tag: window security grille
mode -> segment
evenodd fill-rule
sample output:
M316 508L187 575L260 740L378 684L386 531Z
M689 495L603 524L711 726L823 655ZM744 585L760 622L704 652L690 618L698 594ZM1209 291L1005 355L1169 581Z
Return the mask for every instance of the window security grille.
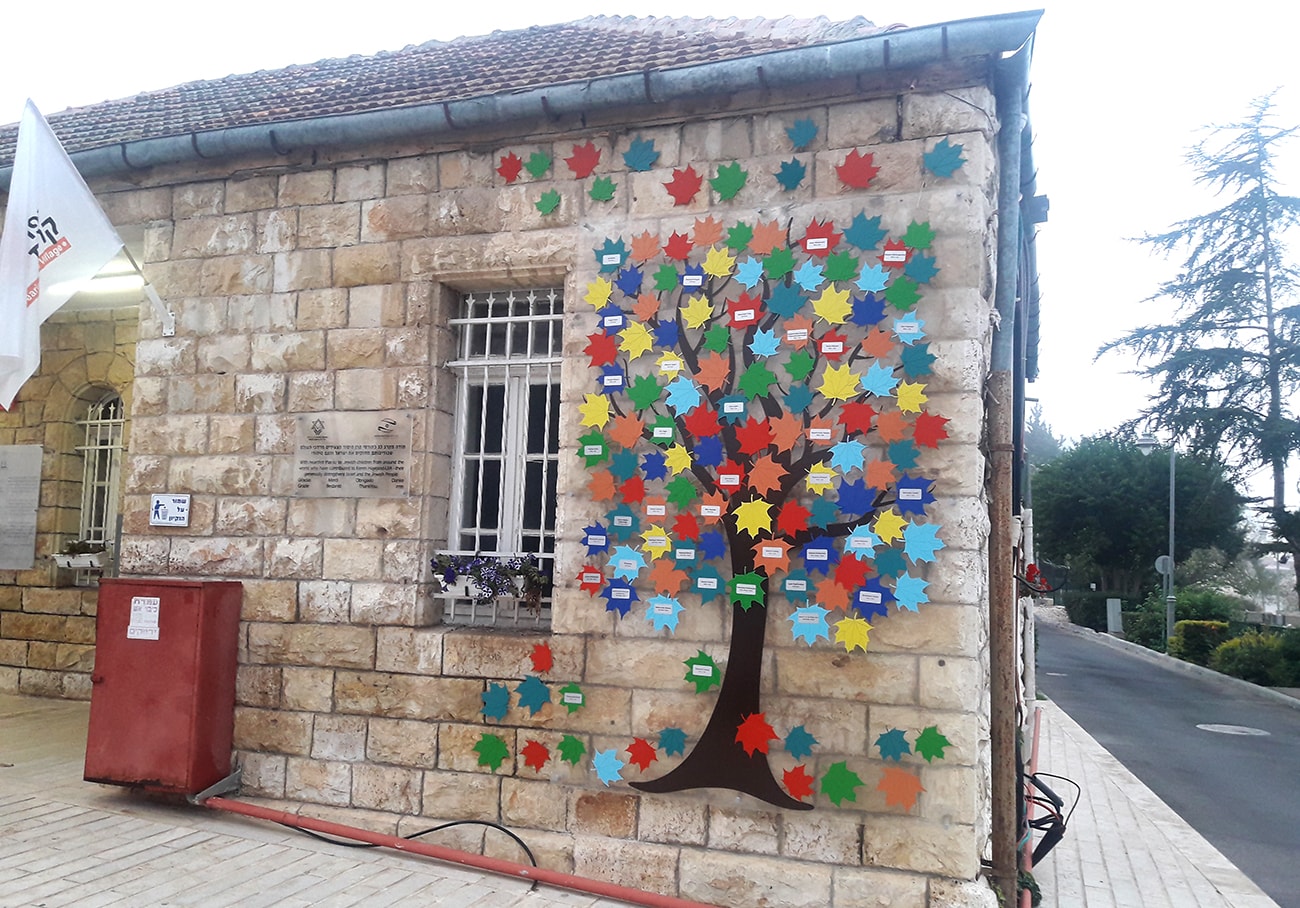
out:
M83 459L81 498L78 538L82 541L109 544L113 541L118 512L118 496L124 425L124 409L121 397L113 392L88 408L86 417L77 424L84 430L83 443L75 447ZM96 572L79 570L74 577L77 586L91 586L98 577Z
M557 482L563 302L559 288L466 295L461 316L450 321L459 332L457 359L448 366L458 374L456 414L458 424L452 487L450 553L507 556L534 554L545 574L553 576ZM550 626L550 599L543 599L540 608L530 608L522 599L504 598L482 602L451 595L444 600L446 623L531 628Z

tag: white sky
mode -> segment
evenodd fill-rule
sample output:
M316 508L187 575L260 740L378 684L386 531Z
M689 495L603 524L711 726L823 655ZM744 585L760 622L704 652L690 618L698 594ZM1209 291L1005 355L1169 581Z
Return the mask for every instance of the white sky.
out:
M1141 303L1174 268L1125 238L1162 230L1176 219L1208 209L1212 200L1194 188L1181 156L1201 126L1243 117L1251 99L1280 86L1281 123L1300 122L1300 87L1285 88L1296 61L1297 7L1261 0L1206 5L1160 0L1048 0L1035 47L1031 107L1040 190L1051 198L1051 215L1038 236L1043 306L1040 380L1030 388L1057 433L1073 438L1105 430L1137 411L1144 397L1141 381L1124 374L1133 364L1113 354L1094 364L1097 347L1136 325L1161 319L1161 306ZM574 19L593 14L779 17L789 12L843 19L862 14L879 25L901 22L912 25L1032 8L1032 4L992 0L915 0L894 4L841 0L678 0L610 6L583 0L553 0L548 4L499 3L488 6L390 0L367 14L357 5L330 12L320 3L227 0L189 19L185 3L143 14L97 0L64 0L56 17L12 36L0 58L0 122L15 122L28 96L46 113L190 81L491 31ZM1300 156L1286 169L1297 174Z

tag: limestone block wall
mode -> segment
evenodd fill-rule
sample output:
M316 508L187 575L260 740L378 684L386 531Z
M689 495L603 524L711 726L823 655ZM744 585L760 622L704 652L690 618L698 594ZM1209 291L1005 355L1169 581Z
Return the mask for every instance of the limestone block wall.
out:
M157 172L140 185L112 187L103 196L112 219L144 228L146 271L178 316L177 335L164 339L146 311L138 344L125 481L123 574L239 579L245 588L235 737L247 796L306 802L305 810L401 832L458 819L488 819L515 827L546 866L712 903L734 905L990 904L976 878L988 835L986 594L988 523L981 444L996 222L993 95L975 78L940 92L883 87L873 97L800 95L702 111L656 111L644 121L522 126L519 135L467 136L457 146L345 149ZM646 771L629 763L628 745L673 726L697 741L717 696L683 682L683 662L703 650L725 664L732 610L691 600L675 633L656 632L641 616L619 617L578 586L584 527L603 514L577 449L592 373L584 351L598 318L584 298L600 275L597 251L607 239L691 234L700 219L781 223L796 240L813 219L848 225L864 209L896 237L914 221L931 225L938 268L917 307L935 360L925 383L930 409L948 419L943 445L918 453L935 486L944 547L925 569L928 603L875 622L868 651L790 639L787 600L771 598L761 690L766 717L780 736L802 725L818 745L799 761L774 740L768 758L777 778L800 762L815 781L837 764L858 780L851 799L812 791L813 811L782 809L724 789L645 795L626 783L660 776L684 757L661 746ZM566 297L558 553L553 632L528 634L444 627L430 589L428 556L446 545L454 378L447 369L459 290L563 285ZM322 411L412 413L417 471L408 499L297 498L292 466L296 414ZM191 527L167 531L147 526L148 493L159 490L192 494ZM468 825L440 834L448 844L519 859L514 843ZM847 186L836 171L852 151L872 154L880 172L865 189ZM942 178L922 163L940 140L962 145L962 166ZM906 772L924 789L905 807L878 787L890 769ZM517 703L516 687L534 673L553 689L552 700L533 713ZM688 165L705 178L699 193L682 205L665 188ZM601 152L593 172L579 179L563 160L588 140ZM513 692L504 719L484 718L484 695L496 684ZM546 155L551 166L508 178L504 158ZM708 179L735 164L750 175L738 191L716 189ZM646 170L630 169L622 155L647 140L659 154ZM930 727L949 743L929 760L909 747ZM624 763L622 777L604 785L592 759L608 752ZM793 156L807 169L797 187L781 188L774 177ZM892 730L904 733L910 751L888 760L878 741ZM789 127L806 119L816 132L802 149L792 149ZM570 712L554 690L577 683L586 705ZM504 757L484 760L486 735L504 743ZM553 663L542 672L532 658L545 643Z
M57 313L41 327L42 357L41 367L23 388L10 411L0 411L0 445L43 445L40 508L37 517L36 563L29 571L0 571L0 691L80 699L89 698L89 673L93 665L96 590L73 585L73 573L58 569L44 556L60 551L63 543L77 537L81 500L82 458L75 449L85 441L76 421L108 391L118 391L129 414L139 312L137 308Z

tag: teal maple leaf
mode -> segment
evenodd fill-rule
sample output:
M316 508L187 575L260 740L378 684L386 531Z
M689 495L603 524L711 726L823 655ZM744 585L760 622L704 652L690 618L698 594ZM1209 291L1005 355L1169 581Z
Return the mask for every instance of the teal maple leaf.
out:
M932 371L931 367L937 357L930 352L928 342L911 346L903 346L901 353L901 366L905 374L910 378L915 378L930 375Z
M649 171L658 161L660 154L655 148L654 141L639 136L631 142L628 150L622 154L625 165L631 170L639 172Z
M810 755L812 748L819 743L817 739L807 731L804 725L799 725L791 729L784 741L784 748L794 759L799 760Z
M924 164L932 173L942 178L948 178L966 162L962 154L964 146L960 144L953 144L945 137L931 150L923 155Z
M793 158L781 164L776 175L779 184L785 191L792 191L798 188L806 175L807 167L797 158Z
M905 732L896 728L891 728L877 737L876 744L880 751L882 759L900 761L902 756L911 753L911 747L906 738Z
M629 250L620 236L618 239L606 238L603 244L595 250L595 256L599 269L599 273L608 273L618 271L627 258Z
M481 711L486 719L505 719L509 706L509 691L504 685L491 683L486 690L480 695L483 703Z
M935 265L935 257L918 254L911 257L904 267L904 273L910 278L919 283L928 283L940 270Z
M658 740L659 749L667 756L680 755L684 753L684 747L688 736L682 729L674 727L668 727L661 730Z
M520 706L529 710L529 715L534 716L547 704L551 702L550 688L535 675L529 675L516 688Z
M843 235L844 239L852 245L863 251L870 251L875 249L886 236L888 232L881 228L881 216L867 218L864 212L859 212L853 219L849 227L844 230Z
M810 119L799 119L786 129L787 136L796 150L803 150L811 144L818 134L818 126Z

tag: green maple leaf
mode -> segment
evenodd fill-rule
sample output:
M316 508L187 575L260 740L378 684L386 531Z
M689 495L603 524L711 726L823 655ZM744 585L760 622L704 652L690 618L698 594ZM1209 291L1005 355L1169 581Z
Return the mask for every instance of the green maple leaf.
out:
M548 155L542 152L533 152L524 164L524 168L528 171L531 176L536 179L541 177L550 169L552 162L552 158Z
M534 206L543 214L552 214L560 204L561 200L560 193L555 188L544 192Z
M613 179L609 177L599 177L594 182L589 190L589 194L592 199L596 201L610 201L614 198L615 192L615 185Z
M775 249L763 262L764 271L767 277L775 280L782 278L793 270L795 266L795 258L789 247Z
M679 280L679 275L675 267L670 264L664 263L659 266L655 272L654 277L655 290L662 292L666 292L671 291L677 288Z
M576 682L572 682L559 689L560 703L566 708L568 713L572 714L585 705L585 695L578 684Z
M924 729L916 740L914 748L916 752L930 762L935 758L944 759L944 748L952 746L950 741L938 731L937 726L931 726Z
M724 352L728 349L730 342L730 331L724 324L716 323L705 332L703 345L705 349L714 352Z
M857 257L848 252L834 254L828 257L824 270L824 278L829 281L850 281L857 278L859 262Z
M778 381L777 376L767 368L765 364L760 361L752 364L741 377L737 384L738 389L750 400L770 394L770 387Z
M739 604L746 613L752 606L764 604L764 590L763 586L764 576L759 572L751 572L735 575L728 584L728 589L730 600L733 604Z
M846 761L839 761L830 766L821 781L821 791L829 797L837 807L844 801L856 801L856 789L863 784L859 776L847 768Z
M557 746L561 759L573 765L577 765L586 752L586 746L581 740L571 735L565 735Z
M738 222L728 230L728 236L726 244L729 249L738 252L746 248L753 237L753 228L742 222Z
M695 656L683 661L687 668L685 677L686 681L695 685L697 694L707 692L712 686L721 686L721 672L716 662L701 649Z
M708 181L722 200L728 200L732 198L743 188L747 179L747 172L743 170L738 162L732 162L731 164L719 166L717 175Z
M494 734L483 733L474 747L474 751L478 753L477 765L487 766L495 772L509 756L509 750L505 741L500 737Z
M636 378L627 390L627 394L636 410L641 411L648 409L656 403L661 395L662 389L653 376L649 375L641 375Z
M650 426L652 443L661 447L669 447L675 443L677 430L676 423L670 415L665 414L658 417ZM661 434L659 430L668 429L667 433Z
M929 222L920 223L913 221L902 238L902 242L911 249L929 249L936 235L930 226Z
M585 459L585 466L589 468L593 467L607 458L609 454L608 446L603 435L594 430L579 437L579 455Z
M816 366L815 358L806 350L798 350L790 354L788 362L783 367L794 382L801 382L806 380Z
M918 290L919 285L905 275L899 275L892 280L885 291L885 299L895 308L902 312L906 312L916 305L920 298Z
M664 486L667 501L680 510L685 510L697 498L697 490L695 485L682 473L676 477Z

